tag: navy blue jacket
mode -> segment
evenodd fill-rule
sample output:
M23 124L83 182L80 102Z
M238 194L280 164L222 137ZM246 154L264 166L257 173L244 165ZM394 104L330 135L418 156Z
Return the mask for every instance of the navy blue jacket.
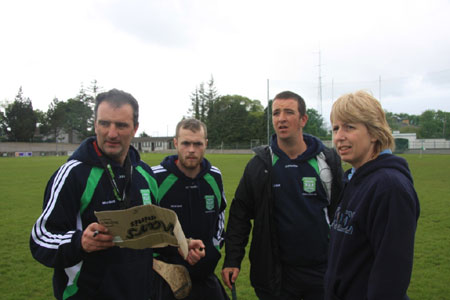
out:
M220 249L224 240L224 213L226 206L226 200L223 188L222 177L219 169L211 165L207 159L202 160L200 173L193 179L186 176L176 165L177 155L165 157L159 166L152 167L159 187L158 205L162 207L170 209L176 212L184 233L186 237L198 239L202 240L206 247L206 256L193 266L184 261L177 251L161 251L161 259L171 263L182 264L188 268L190 275L193 280L201 279L206 277L213 273L220 257Z
M89 224L97 221L93 211L116 210L120 207L114 196L112 186L93 147L94 138L87 138L62 167L56 171L48 182L44 196L43 211L33 227L30 239L30 247L33 257L41 263L54 269L53 284L55 298L60 299L137 299L148 300L150 296L153 253L151 249L137 250L114 247L104 250L87 253L82 249L81 242L82 233ZM156 200L157 186L150 167L141 161L138 152L130 146L129 154L133 168L130 190L131 206L146 204ZM119 188L123 188L125 171L123 167L110 160Z
M304 140L307 145L307 150L295 159L291 159L278 147L276 137L272 137L272 148L274 155L272 162L273 170L272 190L274 195L274 211L281 261L292 266L316 266L325 265L327 260L329 237L329 219L327 213L327 207L329 203L326 192L321 180L318 169L316 156L323 151L324 147L321 141L314 137L304 134Z
M408 299L406 293L411 277L413 258L414 239L419 212L419 202L413 186L413 181L407 163L404 159L391 154L383 154L357 169L350 181L345 186L332 224L328 268L325 279L325 299L330 300L342 299L351 300L377 299L382 300L395 300Z

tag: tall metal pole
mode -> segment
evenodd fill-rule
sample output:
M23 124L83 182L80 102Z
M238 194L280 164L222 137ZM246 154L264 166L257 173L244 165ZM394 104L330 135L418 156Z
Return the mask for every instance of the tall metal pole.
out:
M444 114L443 127L443 137L445 140L445 133L446 119L446 118Z
M267 145L270 145L270 115L271 117L270 110L270 105L269 88L269 79L267 79Z
M379 101L381 101L381 74L379 77Z
M322 112L322 85L321 68L321 52L319 47L319 53L318 51L319 57L319 66L318 64L319 72L318 82L319 86L318 88L319 102L319 112L322 117L323 110Z

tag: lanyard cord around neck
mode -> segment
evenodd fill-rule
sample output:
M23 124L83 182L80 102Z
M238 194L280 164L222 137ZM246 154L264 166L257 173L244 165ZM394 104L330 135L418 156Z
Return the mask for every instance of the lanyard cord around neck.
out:
M122 196L120 196L120 192L117 183L115 179L115 175L112 169L111 164L107 161L105 157L98 147L97 143L95 140L93 143L94 148L109 179L112 186L114 195L120 206L122 210L130 207L131 199L129 193L131 182L133 169L129 155L127 154L124 167L126 172L125 173L125 184L123 189Z

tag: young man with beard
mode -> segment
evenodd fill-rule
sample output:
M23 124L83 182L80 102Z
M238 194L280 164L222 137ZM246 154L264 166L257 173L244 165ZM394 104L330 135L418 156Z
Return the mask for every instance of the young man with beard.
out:
M253 221L253 231L249 257L251 266L250 271L251 284L260 300L322 300L324 295L323 288L323 279L327 264L330 220L334 214L341 188L342 169L340 160L336 152L325 147L320 140L302 132L308 119L304 100L298 95L289 91L277 94L272 104L272 119L275 133L272 137L270 146L264 146L254 149L256 154L247 165L236 192L230 208L227 229L226 253L222 273L223 282L230 288L238 277Z
M140 160L139 153L130 144L138 128L139 105L135 98L128 93L114 89L96 96L94 115L96 136L85 139L67 162L56 171L49 181L45 190L43 211L33 227L30 239L30 246L33 257L45 266L54 268L53 285L55 299L97 299L120 300L127 299L148 300L152 293L152 273L153 249L134 250L116 246L106 227L98 223L94 211L118 210L145 204L150 204L156 201L158 192L151 168ZM189 245L190 250L187 260L194 264L205 254L197 248L204 247L202 241L191 241Z
M184 299L194 300L202 300L213 299L217 300L228 299L223 287L214 273L215 268L220 258L220 249L224 240L224 213L226 206L226 202L220 170L214 166L204 157L207 145L207 129L204 123L195 119L186 119L179 122L176 128L176 135L174 139L174 144L178 154L166 157L159 166L152 167L159 187L158 205L175 211L186 236L202 240L205 245L206 255L197 265L191 266L182 261L177 253L162 252L158 259L173 264L182 264L187 267L192 281L192 289L190 295ZM160 294L164 300L174 299L172 292L164 280L156 278L157 283L154 285L159 285Z

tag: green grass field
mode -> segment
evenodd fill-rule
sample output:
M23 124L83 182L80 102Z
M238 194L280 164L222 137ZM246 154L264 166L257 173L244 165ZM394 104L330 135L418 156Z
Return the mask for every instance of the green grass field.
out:
M29 237L32 226L41 212L43 194L47 181L53 173L68 157L33 157L29 158L0 158L0 190L2 195L0 202L0 299L52 299L52 269L42 266L32 258L29 249ZM435 299L439 300L450 299L450 180L450 155L404 155L410 165L421 205L421 213L416 238L414 269L412 279L408 293L412 300ZM244 168L251 155L232 155L210 154L206 157L222 171L227 199L230 204ZM247 258L243 263L240 275L236 284L238 299L252 300L257 299L249 282L249 264ZM142 157L150 165L158 164L165 155L161 154L147 154ZM215 272L219 275L222 262Z

